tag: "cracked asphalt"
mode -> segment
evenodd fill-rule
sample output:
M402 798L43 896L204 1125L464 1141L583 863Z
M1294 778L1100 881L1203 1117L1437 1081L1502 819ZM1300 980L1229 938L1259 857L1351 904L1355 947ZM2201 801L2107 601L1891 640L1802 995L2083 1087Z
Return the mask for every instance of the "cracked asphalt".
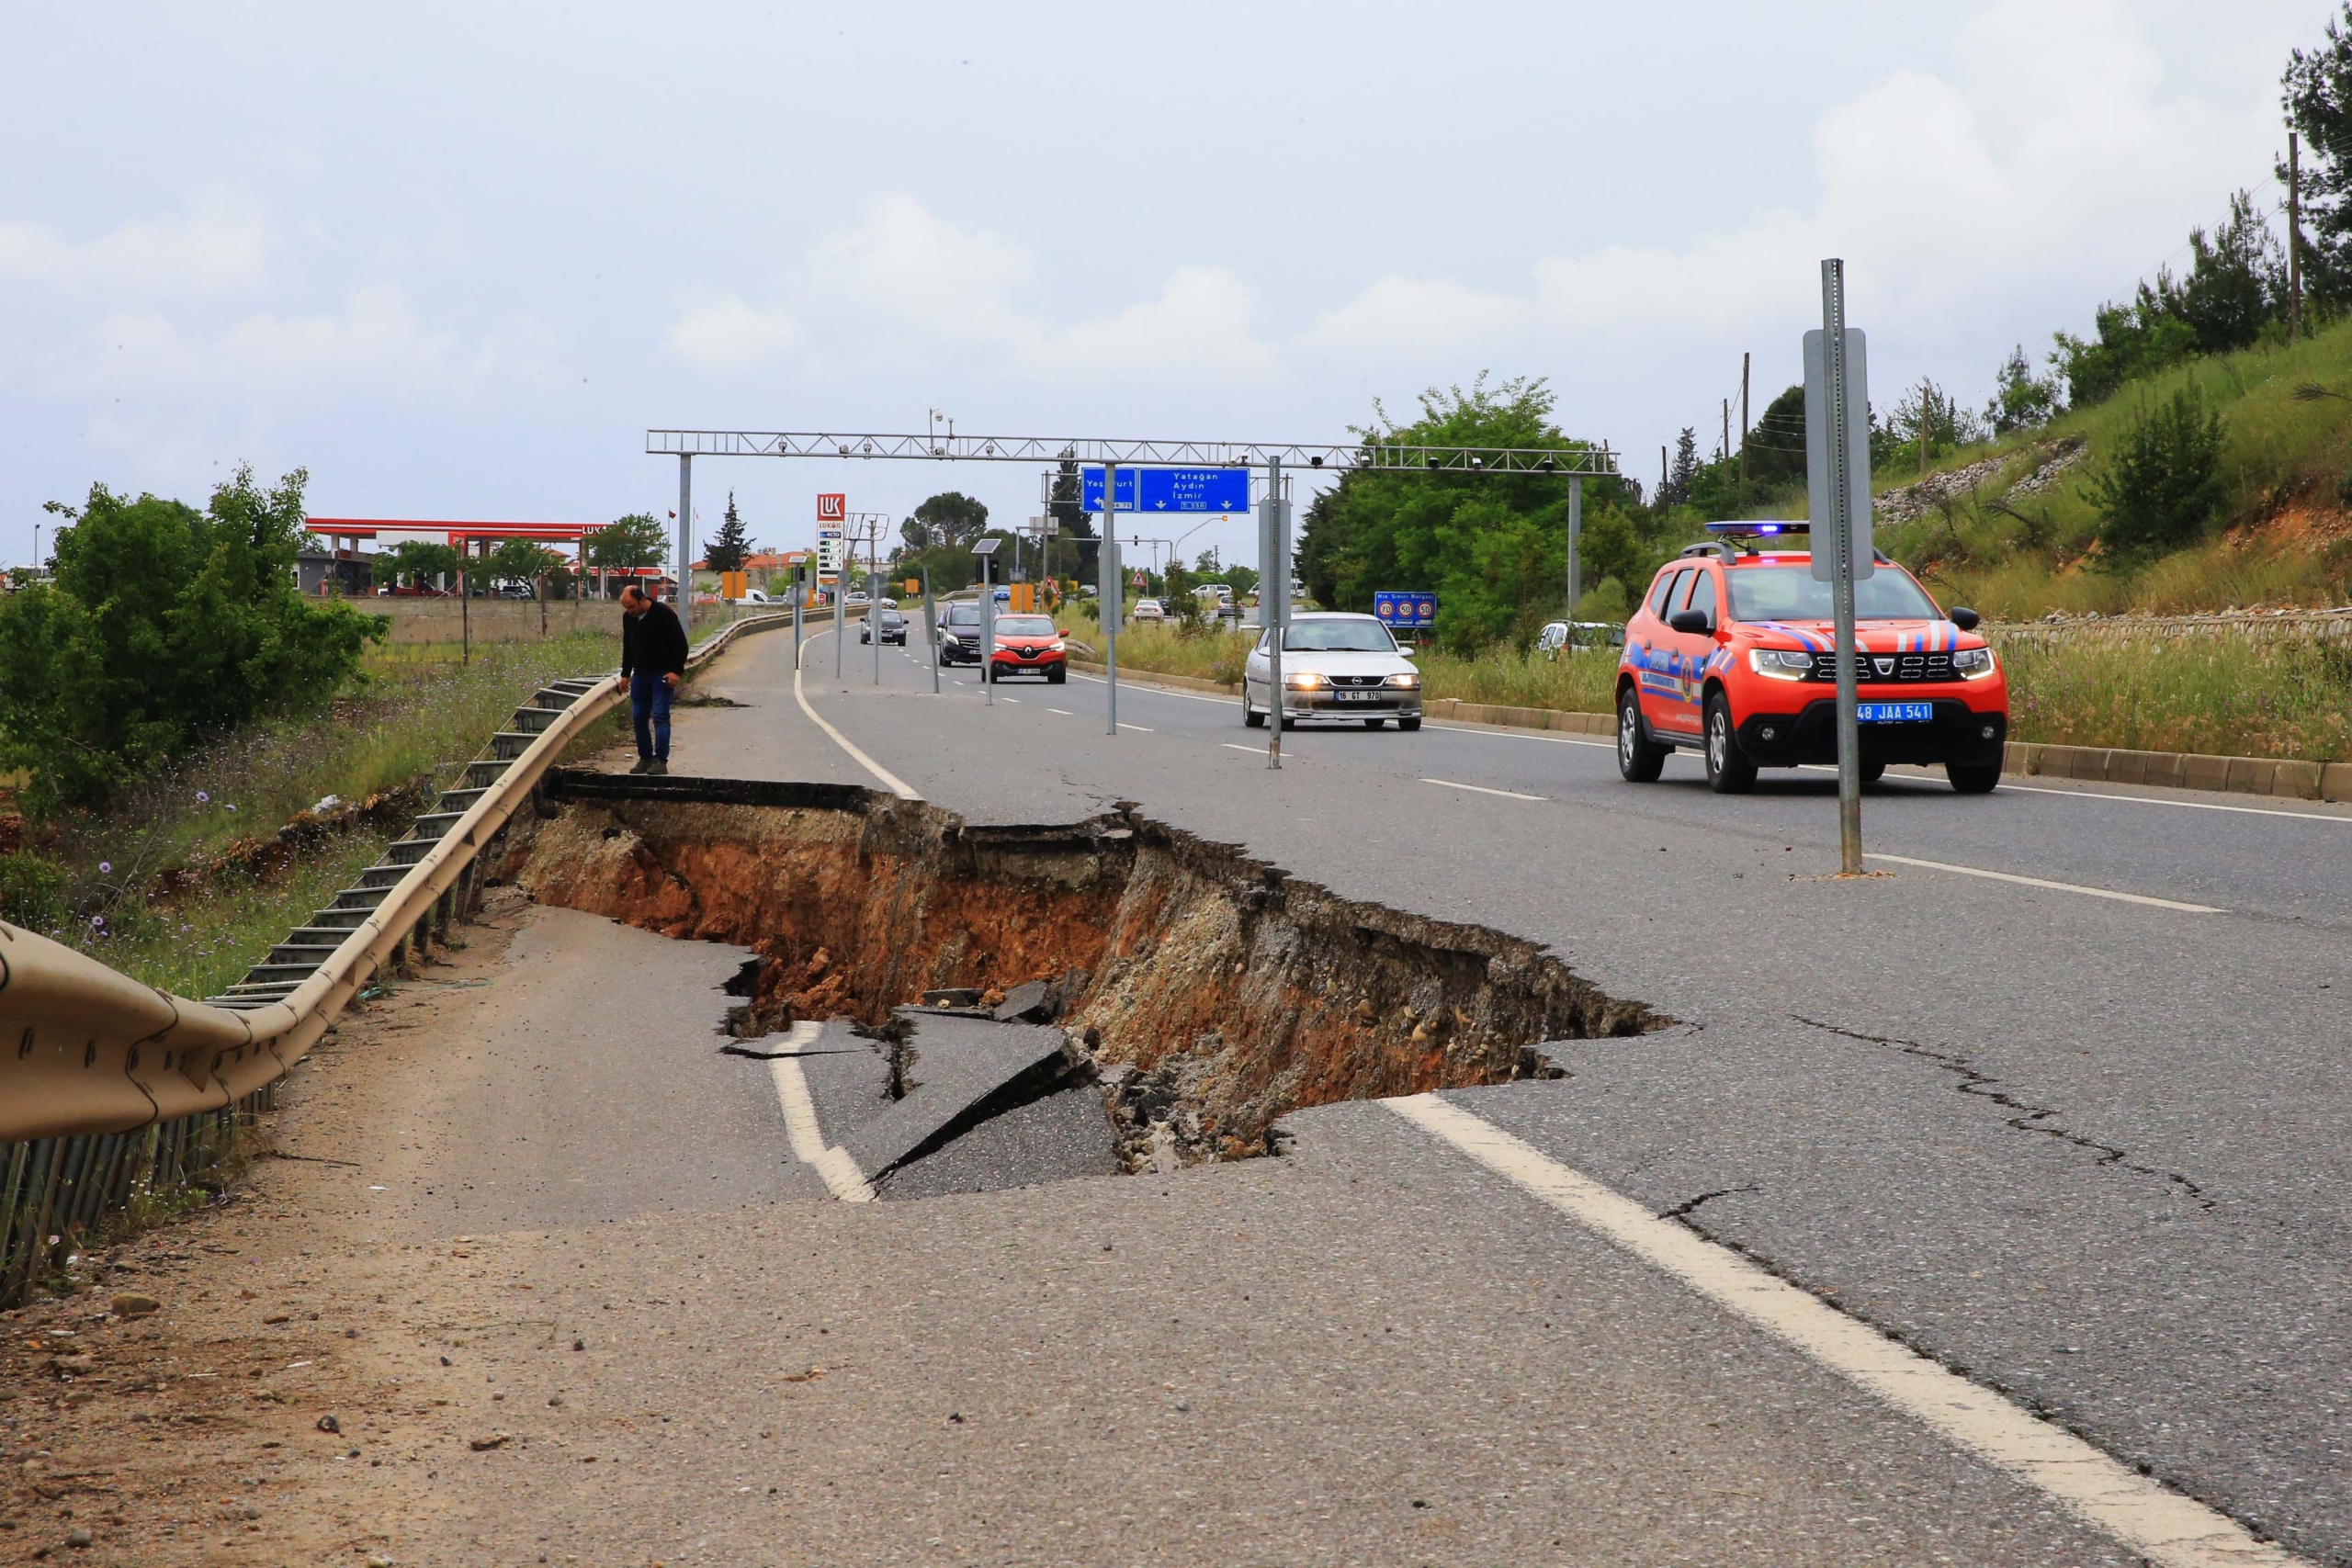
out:
M1868 880L1837 880L1834 784L1826 774L1780 775L1746 799L1713 796L1683 756L1654 787L1623 784L1608 747L1467 728L1293 730L1278 773L1231 702L1125 686L1110 739L1101 682L1001 685L988 707L967 672L933 698L928 666L890 649L878 689L854 655L838 682L822 637L809 645L808 700L852 740L933 802L985 822L1068 821L1128 799L1154 818L1232 844L1341 893L1546 942L1582 976L1681 1021L1659 1035L1554 1045L1569 1077L1453 1096L1542 1150L1720 1239L2177 1486L2314 1558L2352 1562L2347 1210L2351 935L2340 891L2352 860L2352 812L2301 803L2043 783L1963 799L1929 776L1892 777L1865 798L1864 842L1873 852L2222 909L2208 915L1882 862ZM682 718L677 771L725 755L728 771L858 782L863 772L802 717L792 697L788 639L752 641L704 681L753 706ZM1437 786L1431 780L1541 796L1529 801Z

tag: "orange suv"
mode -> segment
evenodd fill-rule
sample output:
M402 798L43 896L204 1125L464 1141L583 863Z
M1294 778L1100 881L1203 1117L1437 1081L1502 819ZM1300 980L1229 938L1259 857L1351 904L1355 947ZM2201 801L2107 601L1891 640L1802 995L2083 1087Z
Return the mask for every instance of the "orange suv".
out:
M1719 793L1745 793L1761 768L1837 761L1835 644L1830 584L1813 578L1809 553L1775 547L1782 536L1805 533L1804 523L1709 524L1714 540L1689 547L1660 570L1627 630L1616 684L1617 750L1620 771L1629 782L1655 782L1669 751L1686 747L1702 750L1708 784ZM1855 583L1860 763L1863 779L1876 779L1890 762L1940 764L1960 794L1988 793L1999 780L2008 717L2005 678L1970 609L1943 612L1910 573L1880 557L1872 575Z

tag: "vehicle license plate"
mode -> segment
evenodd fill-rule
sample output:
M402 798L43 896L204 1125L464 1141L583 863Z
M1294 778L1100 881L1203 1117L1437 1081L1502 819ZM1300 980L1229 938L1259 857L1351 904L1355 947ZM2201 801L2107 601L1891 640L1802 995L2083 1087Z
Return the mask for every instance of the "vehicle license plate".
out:
M1933 715L1932 704L1925 702L1868 702L1857 704L1857 722L1871 723L1905 723L1931 721Z
M1375 700L1377 694L1371 691L1351 691L1342 690L1335 694L1337 700L1343 702L1363 702Z

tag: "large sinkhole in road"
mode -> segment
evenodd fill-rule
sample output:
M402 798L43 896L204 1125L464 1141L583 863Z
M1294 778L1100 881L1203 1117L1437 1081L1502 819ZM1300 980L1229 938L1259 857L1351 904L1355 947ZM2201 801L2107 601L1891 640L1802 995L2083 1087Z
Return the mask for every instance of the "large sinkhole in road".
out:
M848 1020L880 1063L876 1093L899 1096L926 1074L923 1006L1055 1025L1066 1043L1051 1071L1027 1073L944 1132L949 1137L1083 1082L1102 1104L1108 1168L1134 1172L1272 1153L1277 1120L1295 1110L1340 1101L1559 1075L1535 1045L1544 1041L1636 1034L1667 1021L1639 1002L1610 997L1532 942L1481 926L1450 923L1340 897L1236 851L1152 822L1130 807L1068 826L978 826L937 807L847 787L555 774L539 817L523 825L505 869L537 901L602 915L674 938L725 942L757 953L730 1032L742 1039L773 1038L807 1021Z

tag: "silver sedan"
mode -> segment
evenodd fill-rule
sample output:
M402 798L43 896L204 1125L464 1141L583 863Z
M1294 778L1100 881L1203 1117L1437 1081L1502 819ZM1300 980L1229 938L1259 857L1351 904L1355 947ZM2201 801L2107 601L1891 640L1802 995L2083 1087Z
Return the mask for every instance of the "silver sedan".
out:
M1394 718L1401 730L1420 728L1423 710L1419 674L1385 626L1374 615L1316 612L1292 617L1283 640L1282 723L1288 729L1302 718L1359 721L1375 730ZM1268 633L1262 631L1245 665L1243 690L1244 724L1261 728L1272 707Z

